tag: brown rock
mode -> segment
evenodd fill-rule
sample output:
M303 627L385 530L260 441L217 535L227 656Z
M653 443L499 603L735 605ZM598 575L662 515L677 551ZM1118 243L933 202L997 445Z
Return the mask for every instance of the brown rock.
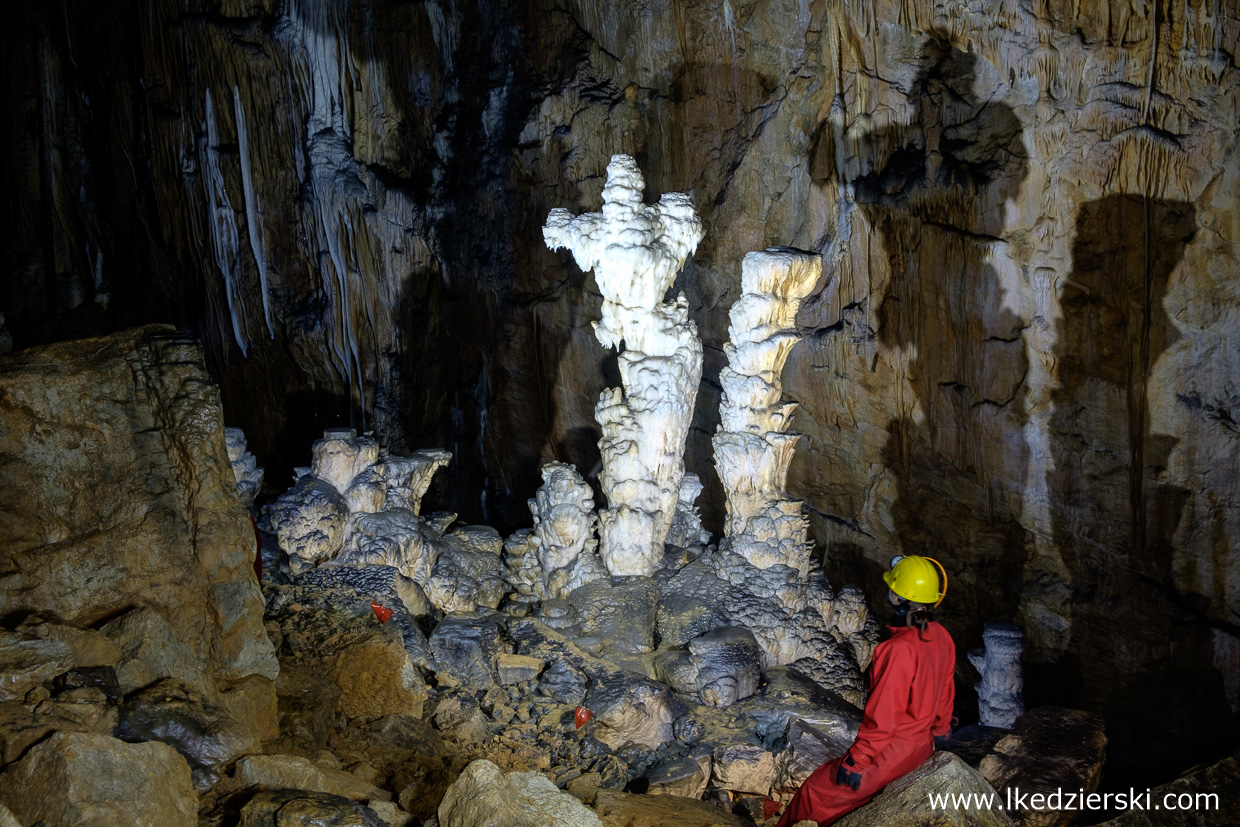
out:
M327 827L385 827L385 822L370 808L344 797L327 793L301 790L277 790L258 793L246 803L241 812L240 827L302 827L306 825L323 825Z
M991 753L982 758L978 770L1001 794L1048 794L1059 791L1092 793L1096 790L1101 777L1107 741L1102 718L1095 713L1051 707L1039 707L1025 713L1016 720L1010 732L996 743ZM1011 815L1017 824L1032 827L1064 827L1077 817L1078 809L1058 811L1046 806L1040 809L1024 808Z
M192 827L197 824L197 796L192 788L189 765L170 747L161 743L128 744L105 735L60 732L32 748L23 759L0 775L0 798L25 825L43 820L51 827L66 827L87 824L97 827Z
M885 827L1012 827L1014 821L1002 810L1002 800L980 774L949 752L936 752L912 772L890 783L868 804L846 815L834 823L840 827L869 827L876 824ZM958 806L954 802L934 807L929 796L933 795L993 796L994 806Z
M262 626L262 601L253 573L253 530L237 496L225 448L218 392L207 376L200 347L166 327L148 327L102 339L53 345L6 358L0 365L0 400L6 426L0 430L0 490L24 492L8 504L0 528L0 549L4 550L0 595L5 614L20 612L50 615L84 628L139 604L167 621L174 640L198 660L211 682L226 682L257 673L274 679L278 666Z
M375 718L396 714L421 716L427 693L427 687L411 660L399 637L383 629L341 650L331 661L331 676L341 690L337 708L348 718Z
M637 795L608 790L599 790L593 801L593 807L605 827L742 827L752 822L734 815L713 804L693 799L664 796Z
M1198 770L1150 790L1148 798L1141 797L1142 809L1132 808L1127 812L1113 819L1099 823L1096 827L1237 827L1240 823L1240 811L1231 803L1240 800L1240 754L1234 754L1210 766Z
M287 755L274 754L245 756L237 760L235 777L238 784L244 787L261 787L267 789L291 789L325 793L344 797L355 801L380 800L390 800L391 795L358 778L351 773L332 767L317 765L305 758Z

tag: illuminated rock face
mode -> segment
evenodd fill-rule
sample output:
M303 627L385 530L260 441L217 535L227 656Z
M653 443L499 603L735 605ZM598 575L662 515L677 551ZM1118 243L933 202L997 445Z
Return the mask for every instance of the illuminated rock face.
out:
M610 162L602 212L573 216L562 208L550 211L543 236L551 249L568 248L583 270L593 270L603 298L602 319L593 326L603 347L625 347L618 360L623 387L604 390L594 411L602 430L600 481L609 506L600 513L601 555L611 575L650 575L659 563L679 497L683 471L683 453L701 373L702 348L682 294L673 304L662 301L678 270L703 236L702 226L687 195L666 193L655 206L642 203L644 182L633 158L616 154Z
M812 291L822 272L821 256L787 249L748 253L742 264L742 294L730 310L729 344L724 347L730 363L719 372L724 396L720 408L721 422L714 440L716 465L727 496L726 542L731 550L762 570L781 563L797 570L803 578L808 572L810 547L807 538L807 524L801 513L801 503L787 500L785 486L789 465L799 436L786 433L796 404L782 402L781 373L786 359L799 339L794 320L803 299Z

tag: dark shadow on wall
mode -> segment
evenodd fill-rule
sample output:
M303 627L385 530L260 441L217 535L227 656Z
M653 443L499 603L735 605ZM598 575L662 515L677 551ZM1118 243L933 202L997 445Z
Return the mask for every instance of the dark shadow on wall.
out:
M981 99L974 92L980 68L978 56L932 38L923 51L920 70L907 92L917 111L910 121L879 129L850 145L857 150L851 182L858 205L881 239L891 278L878 310L878 339L892 357L899 387L882 461L895 477L897 495L889 511L902 554L926 554L940 560L949 572L951 597L940 610L963 652L980 644L983 622L1014 620L1026 534L1020 523L1021 499L1029 453L1024 439L1027 356L1022 332L1028 323L1006 307L1006 292L990 260L1003 244L1004 202L1017 193L1027 173L1021 122L1009 105Z
M1226 703L1222 677L1213 666L1214 646L1210 627L1177 596L1172 584L1173 541L1190 491L1163 479L1178 439L1152 431L1149 400L1175 391L1150 384L1152 367L1180 336L1163 308L1169 280L1196 231L1195 209L1190 203L1119 195L1081 205L1076 220L1071 270L1062 287L1055 359L1058 387L1053 396L1050 436L1054 467L1048 474L1057 567L1035 559L1028 601L1062 620L1064 655L1031 670L1028 692L1031 700L1086 706L1104 714L1110 740L1111 769L1139 783L1156 783L1240 738L1240 721ZM1139 757L1159 753L1165 766L1155 770Z

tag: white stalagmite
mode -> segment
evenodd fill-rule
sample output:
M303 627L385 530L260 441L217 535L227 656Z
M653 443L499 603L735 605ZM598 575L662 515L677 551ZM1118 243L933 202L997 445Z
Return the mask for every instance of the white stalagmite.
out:
M724 347L730 363L719 373L722 386L721 423L713 440L717 469L725 489L727 514L724 537L731 550L762 570L781 563L805 575L808 571L810 551L800 503L787 500L785 486L788 469L799 435L786 433L796 404L782 402L781 371L799 337L794 321L802 300L812 291L822 272L821 256L786 248L748 253L742 264L742 294L730 311L729 344Z
M702 347L682 294L673 304L662 301L676 274L701 239L704 231L687 195L666 193L656 205L643 204L644 181L632 157L618 154L610 161L602 211L573 217L566 209L552 210L543 234L550 249L568 248L584 271L593 269L603 298L602 319L593 326L603 347L625 347L618 360L623 387L604 390L596 407L596 418L602 427L600 482L609 506L600 512L601 555L611 575L651 575L658 567L679 497L683 470L683 452L701 374Z
M595 533L597 522L592 491L573 466L553 461L542 468L544 483L528 503L535 527L516 532L505 544L505 561L508 581L523 599L565 599L571 591L606 574L598 557Z

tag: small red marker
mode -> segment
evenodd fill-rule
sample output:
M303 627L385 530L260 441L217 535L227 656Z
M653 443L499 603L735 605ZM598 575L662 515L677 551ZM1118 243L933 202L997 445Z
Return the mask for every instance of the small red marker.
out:
M579 729L592 719L593 715L592 711L583 706L578 706L575 711L574 719L576 728Z
M393 611L377 602L373 602L370 604L374 613L381 623L385 623L393 616Z
M781 810L782 806L779 802L768 797L763 800L763 821L769 820Z

